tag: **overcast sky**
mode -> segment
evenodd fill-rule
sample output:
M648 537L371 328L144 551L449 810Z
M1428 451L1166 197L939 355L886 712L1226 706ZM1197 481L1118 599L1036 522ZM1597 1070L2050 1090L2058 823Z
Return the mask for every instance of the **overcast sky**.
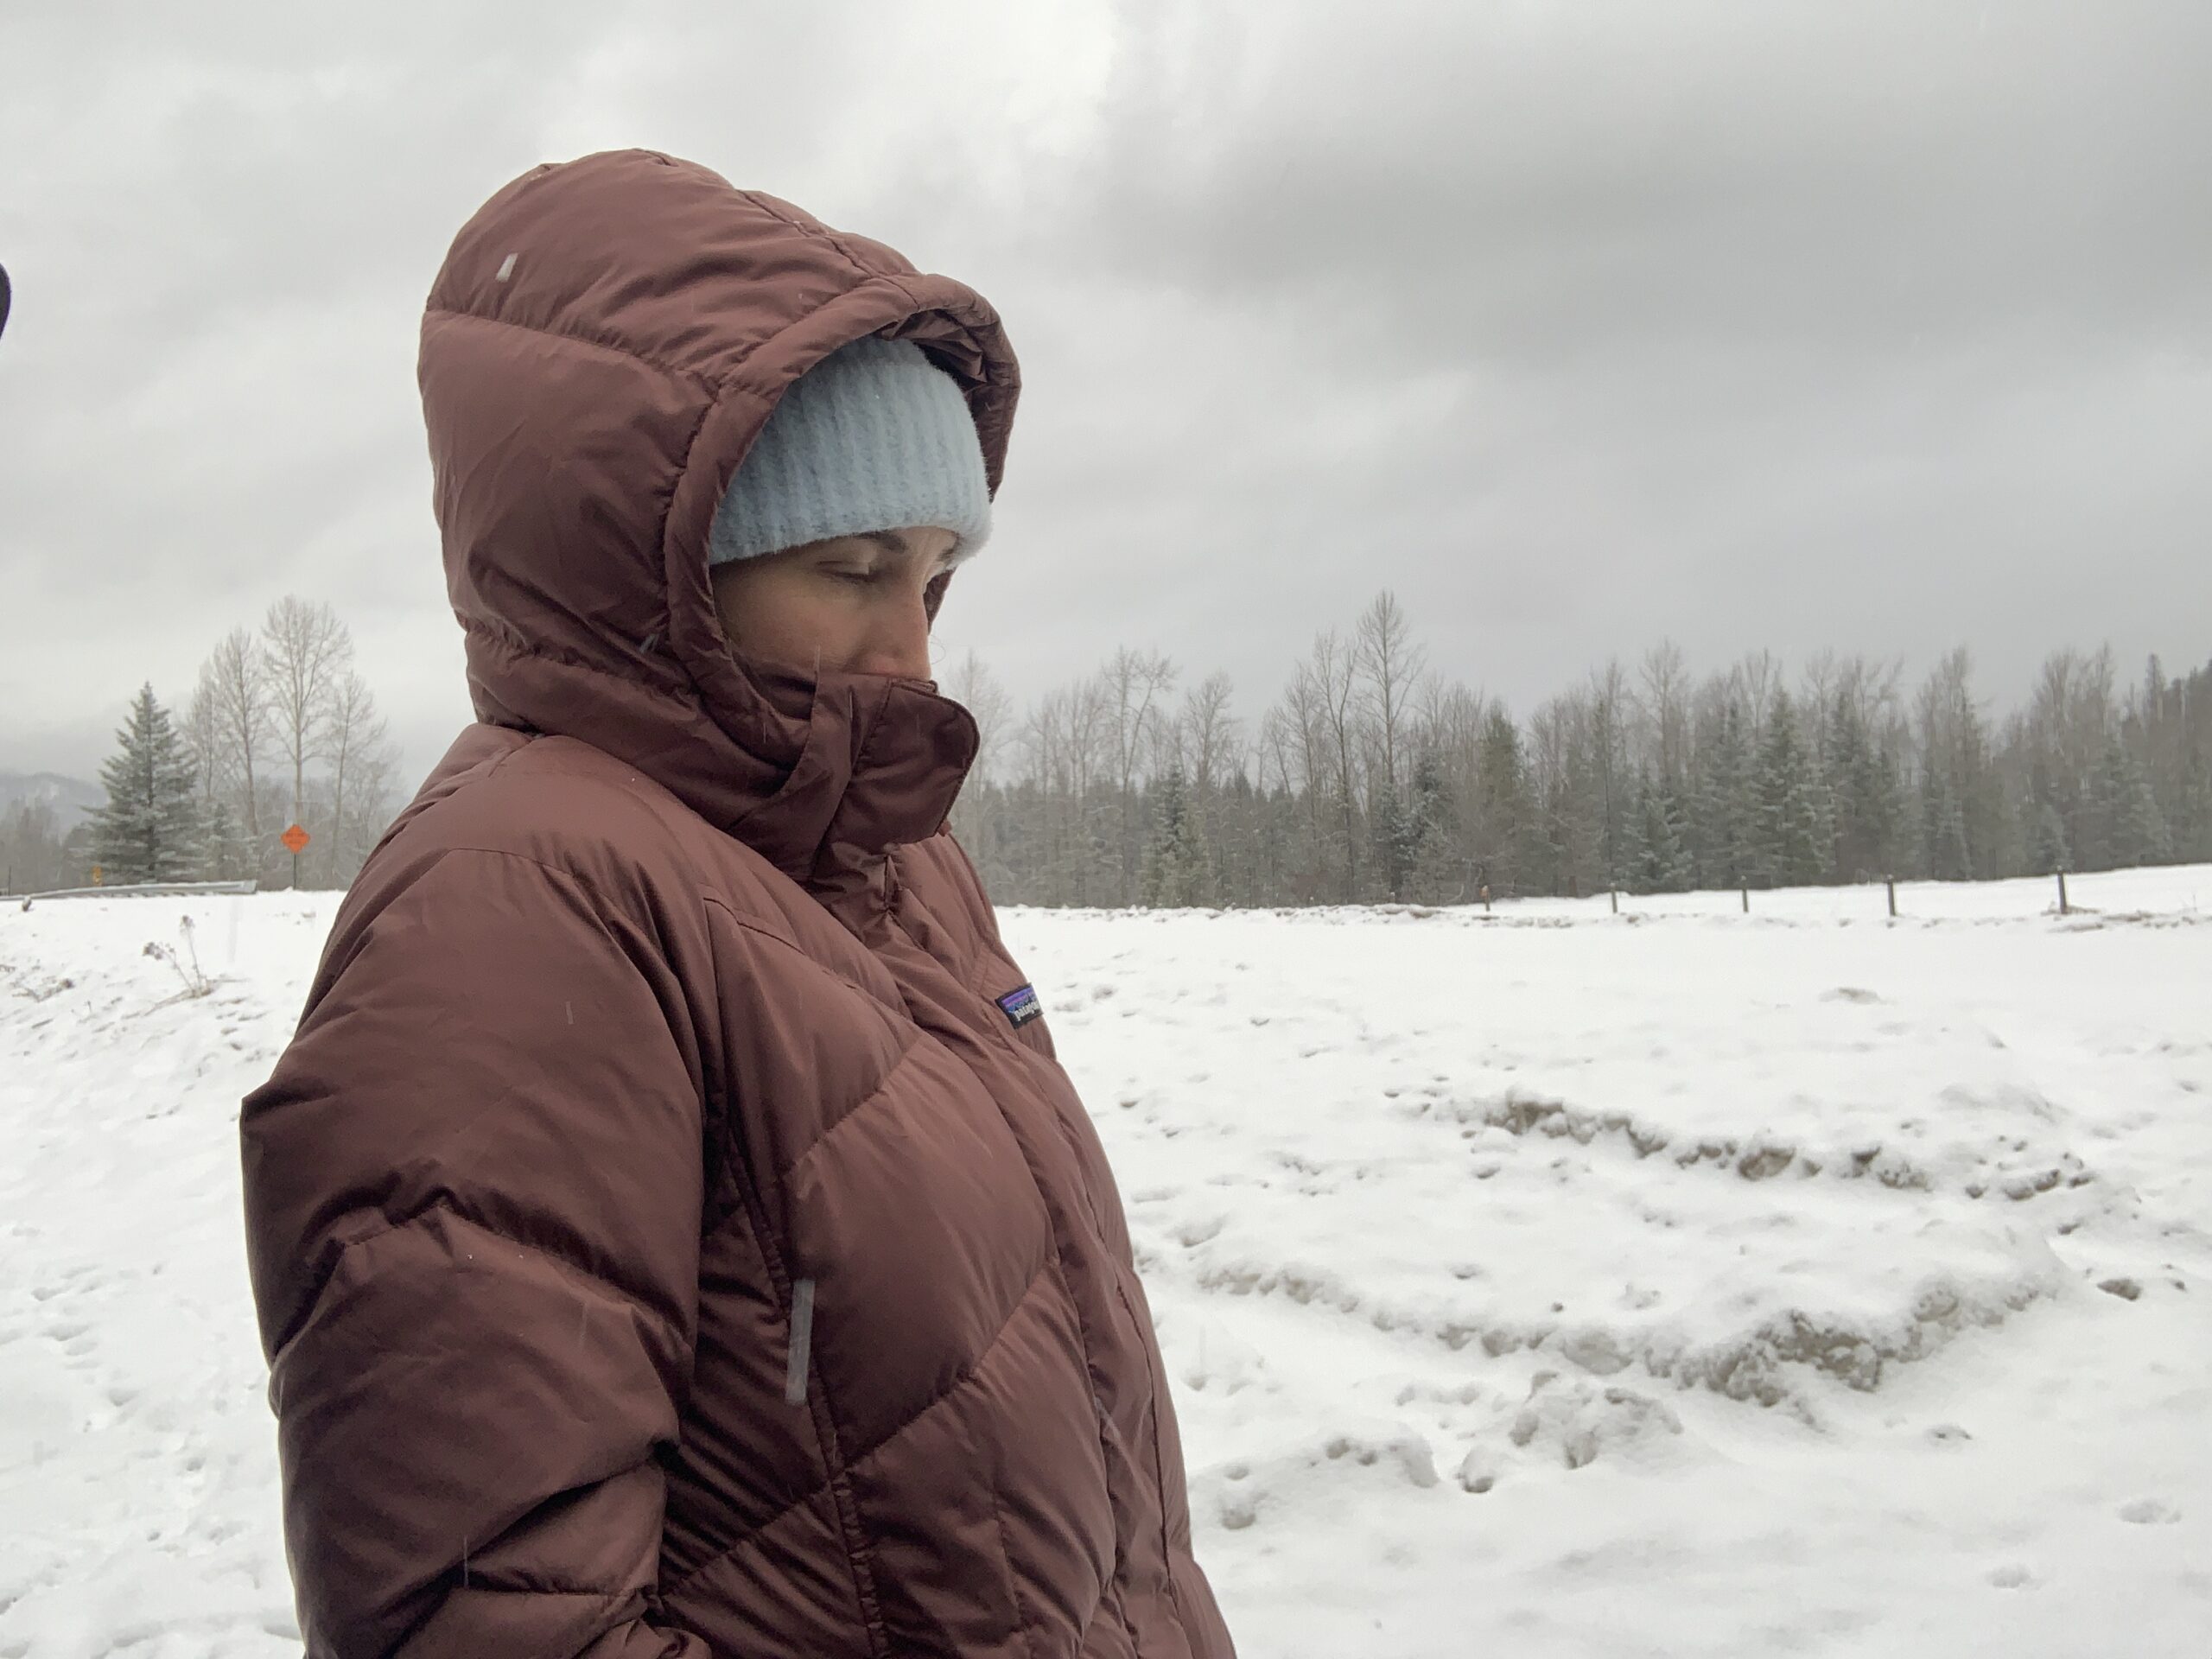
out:
M1764 645L1796 662L1823 645L1897 657L1915 671L1954 643L1973 646L1993 700L2008 704L2052 645L2111 642L2128 668L2212 658L2212 13L2205 0L1618 0L1618 3L868 3L238 5L32 3L10 7L0 67L0 250L16 300L0 350L0 768L92 773L139 681L181 706L213 642L288 591L331 602L349 622L416 779L467 717L457 631L444 602L413 375L418 308L452 233L486 194L536 162L637 143L689 156L974 283L1005 315L1027 381L993 545L960 579L942 632L1029 696L1128 643L1235 676L1242 713L1256 716L1316 632L1395 588L1441 667L1527 709L1603 660L1671 636L1701 669Z

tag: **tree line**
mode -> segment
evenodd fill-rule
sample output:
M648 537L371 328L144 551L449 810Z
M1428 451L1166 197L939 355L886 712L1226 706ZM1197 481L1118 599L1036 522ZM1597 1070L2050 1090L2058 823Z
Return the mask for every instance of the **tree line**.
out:
M2139 680L2123 684L2109 650L2054 652L2018 705L1999 716L1982 699L1967 650L1952 651L1910 688L1897 663L1823 652L1792 673L1766 652L1697 677L1677 647L1662 643L1632 666L1611 661L1519 720L1499 700L1432 671L1402 607L1386 591L1346 630L1320 633L1274 703L1251 722L1235 713L1231 682L1218 673L1191 683L1160 653L1120 649L1099 670L1020 709L972 654L948 675L947 690L976 714L984 747L953 822L998 900L1041 905L1286 906L1384 901L1452 903L1492 896L1725 889L1916 878L1962 880L2212 859L2212 665L2172 678L2154 657Z
M143 685L100 773L107 803L66 836L47 803L21 803L0 820L0 855L19 890L86 884L96 867L107 885L207 880L253 880L262 886L343 887L351 882L396 809L398 755L369 685L355 667L351 632L329 607L289 595L271 605L258 629L236 627L207 657L181 719ZM296 863L281 837L296 823L311 836Z
M1909 688L1896 662L1822 652L1792 673L1763 651L1700 678L1672 644L1599 669L1520 720L1499 700L1433 671L1402 607L1386 591L1348 629L1324 632L1256 721L1239 715L1225 675L1191 682L1158 652L1119 649L1097 671L1020 707L972 653L946 676L946 690L976 714L983 746L953 821L998 900L1052 906L1281 906L1674 891L1914 878L1961 880L2212 859L2212 665L2171 677L2154 657L2139 679L2123 683L2109 650L2054 652L2016 707L1993 715L1961 647ZM314 837L297 867L302 886L347 884L396 810L397 757L344 626L328 607L287 597L210 652L181 720L143 688L104 774L109 804L67 837L41 802L0 816L0 856L18 890L81 882L99 862L108 881L240 878L288 886L294 862L278 838L296 821Z

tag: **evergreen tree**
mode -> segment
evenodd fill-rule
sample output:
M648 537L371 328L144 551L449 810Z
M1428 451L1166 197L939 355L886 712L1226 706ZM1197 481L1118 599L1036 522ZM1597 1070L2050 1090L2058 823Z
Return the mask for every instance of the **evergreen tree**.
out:
M2169 855L2168 835L2148 779L2140 763L2125 744L2118 744L2113 792L2114 806L2112 854L2116 865L2130 868L2162 861Z
M1853 881L1891 872L1897 861L1896 836L1900 811L1896 770L1892 758L1868 728L1856 702L1847 690L1839 693L1830 720L1827 770L1827 792L1832 807L1830 845L1833 871L1839 879Z
M118 731L118 751L101 769L109 801L93 815L92 854L108 882L122 885L185 880L195 874L202 855L196 766L194 759L148 683L133 701L129 722Z
M1724 705L1715 730L1697 753L1697 852L1700 879L1707 887L1732 888L1749 884L1755 872L1753 768L1740 703L1732 697Z
M1827 873L1819 804L1815 799L1811 759L1803 744L1793 704L1786 690L1777 691L1759 759L1758 779L1758 868L1770 886L1805 886L1820 880Z
M1411 812L1402 807L1394 785L1387 774L1376 778L1370 791L1368 817L1368 833L1371 846L1368 865L1381 897L1393 902L1402 902L1413 860L1412 847L1414 834Z
M1641 776L1633 830L1635 860L1631 877L1632 890L1645 894L1686 890L1693 878L1679 804L1672 790Z
M2039 874L2053 874L2071 870L2071 858L2067 843L2063 817L2053 804L2046 801L2037 810L2032 855Z
M1808 753L1806 790L1810 813L1812 882L1827 883L1838 879L1834 856L1837 805L1835 797L1825 780L1821 762L1816 753Z
M1646 798L1651 789L1647 769L1639 768L1632 783L1624 784L1622 791L1626 804L1615 849L1618 890L1630 893L1640 893L1656 890L1645 885L1648 836L1644 816Z
M1489 885L1499 897L1524 888L1539 831L1519 729L1504 710L1494 709L1484 727L1477 760L1476 793L1478 817L1473 842L1479 881Z
M1923 866L1930 878L1940 880L1969 880L1974 875L1962 807L1940 772L1931 772L1923 779L1922 800L1922 832L1923 845Z
M2118 816L2116 791L2121 781L2113 747L2118 739L2110 740L2098 764L2090 771L2082 789L2078 829L2072 843L2078 869L2098 870L2112 868L2115 861L2114 848Z
M2094 863L2086 855L2082 860L2084 868L2133 868L2166 857L2169 838L2143 768L2118 729L2109 734L2090 790L2090 809L2086 816Z
M1661 817L1671 837L1671 861L1664 867L1668 891L1688 891L1695 886L1695 867L1691 849L1688 810L1682 793L1674 784L1663 781L1657 786Z
M2193 752L2189 755L2176 788L2176 809L2170 821L2170 855L2183 862L2212 860L2212 763L2202 752Z
M1961 713L1960 754L1954 800L1960 818L1961 860L1970 872L1965 879L1995 877L2003 871L2003 846L2009 826L2005 822L2006 804L1991 756L1986 724L1977 709L1970 705Z
M1852 874L1891 874L1903 859L1909 817L1897 755L1878 739L1871 738L1853 786L1853 820L1863 836L1867 861L1863 872L1853 868Z
M1141 870L1141 892L1144 904L1157 907L1182 907L1211 904L1213 898L1212 874L1205 839L1179 768L1171 767L1160 779L1154 794L1151 832Z
M1426 902L1445 901L1458 896L1460 886L1453 815L1443 763L1432 750L1423 749L1416 758L1412 778L1412 795L1405 817L1405 850L1408 861L1408 889L1410 894Z

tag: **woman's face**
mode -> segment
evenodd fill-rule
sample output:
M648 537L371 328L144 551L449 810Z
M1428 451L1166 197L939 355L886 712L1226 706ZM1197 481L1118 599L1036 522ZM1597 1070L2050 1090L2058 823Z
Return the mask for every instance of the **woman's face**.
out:
M957 537L948 529L918 527L831 538L770 555L715 566L710 573L715 599L727 638L736 654L749 660L813 674L838 671L924 680L931 678L928 632L947 580Z

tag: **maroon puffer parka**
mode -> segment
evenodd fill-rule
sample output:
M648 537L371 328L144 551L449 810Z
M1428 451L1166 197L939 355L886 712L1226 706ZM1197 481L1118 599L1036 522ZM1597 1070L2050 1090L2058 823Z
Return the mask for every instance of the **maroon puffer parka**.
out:
M1229 1659L1231 1644L1190 1549L1181 1452L1119 1200L1096 1137L945 819L977 741L968 714L922 683L850 675L793 680L735 660L712 607L703 549L720 495L783 389L837 346L870 332L913 340L963 385L996 486L1018 385L995 313L971 290L692 165L632 151L536 170L495 196L459 234L429 299L420 363L447 569L478 715L371 861L340 912L296 1038L241 1118L250 1255L280 1429L287 1535L310 1656L496 1659L509 1656Z

